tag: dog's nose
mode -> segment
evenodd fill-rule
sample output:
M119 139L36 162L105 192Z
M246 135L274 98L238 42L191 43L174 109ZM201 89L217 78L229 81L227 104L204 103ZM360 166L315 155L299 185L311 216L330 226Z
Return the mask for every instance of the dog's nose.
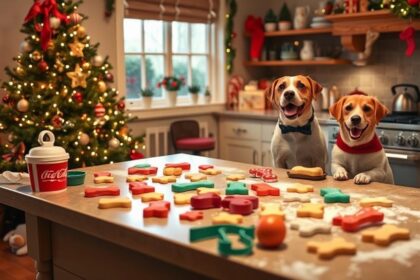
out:
M295 92L293 91L288 91L284 92L284 98L289 101L293 99L295 95Z
M357 125L360 124L361 120L361 117L357 115L351 117L351 122L353 125Z

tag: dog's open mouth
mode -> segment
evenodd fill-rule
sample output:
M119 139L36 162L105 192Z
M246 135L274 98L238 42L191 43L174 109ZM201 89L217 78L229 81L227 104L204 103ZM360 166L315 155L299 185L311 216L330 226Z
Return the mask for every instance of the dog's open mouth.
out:
M291 103L289 103L289 104L283 107L282 108L283 111L285 116L290 119L296 118L297 117L301 115L305 104L303 104L300 106L295 105Z
M356 140L360 138L365 130L367 129L368 125L366 127L362 129L355 127L350 128L346 126L347 130L349 131L350 137L354 140Z

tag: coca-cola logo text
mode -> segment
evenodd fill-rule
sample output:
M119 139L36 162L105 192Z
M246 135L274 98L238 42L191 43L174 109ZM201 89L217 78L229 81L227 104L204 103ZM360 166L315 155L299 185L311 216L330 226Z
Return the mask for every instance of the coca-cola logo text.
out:
M41 176L41 180L49 182L56 182L63 181L63 179L66 179L67 173L67 169L65 168L57 170L46 170L42 172Z

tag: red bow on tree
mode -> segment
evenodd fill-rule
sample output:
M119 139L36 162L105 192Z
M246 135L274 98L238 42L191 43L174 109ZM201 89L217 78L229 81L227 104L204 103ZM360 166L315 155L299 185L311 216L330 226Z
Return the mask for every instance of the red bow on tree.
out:
M67 16L58 10L58 6L55 0L45 0L41 5L40 0L34 0L34 3L30 9L24 20L25 24L26 23L32 20L36 20L37 16L41 14L43 15L43 26L44 27L40 28L39 24L35 22L35 28L38 32L42 32L40 37L41 41L41 47L43 51L47 51L48 43L50 41L52 34L50 23L50 17L52 16L57 18L66 23L67 21Z

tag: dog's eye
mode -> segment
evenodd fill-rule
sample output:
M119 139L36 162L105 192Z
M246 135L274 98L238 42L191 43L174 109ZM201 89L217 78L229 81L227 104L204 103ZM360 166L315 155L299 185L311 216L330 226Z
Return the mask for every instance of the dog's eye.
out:
M353 108L351 104L350 104L346 106L345 107L346 112L347 111L351 111Z
M372 108L368 106L363 106L363 111L367 113L373 110L372 109Z
M300 89L304 89L305 87L305 85L301 82L299 81L297 84L297 88Z
M280 83L279 90L283 91L286 87L285 83L282 83L281 85Z

